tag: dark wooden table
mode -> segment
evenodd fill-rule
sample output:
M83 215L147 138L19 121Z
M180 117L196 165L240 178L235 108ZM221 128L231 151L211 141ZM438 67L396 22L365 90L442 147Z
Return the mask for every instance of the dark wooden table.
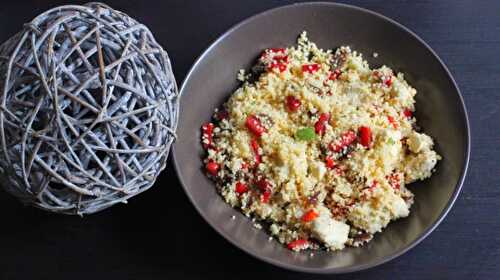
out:
M405 1L359 0L347 2L381 13L409 27L429 43L448 66L459 84L467 104L472 130L472 155L468 175L462 192L447 218L426 240L406 254L384 265L358 273L336 276L309 275L282 270L252 258L228 243L206 224L191 205L181 188L173 169L164 172L154 188L125 205L120 205L99 214L83 218L54 215L23 206L5 193L0 193L0 279L226 279L406 279L500 279L500 182L499 178L500 138L500 1L465 1L461 0L439 1L409 0ZM169 52L179 84L194 61L209 44L232 25L254 14L276 6L288 4L294 1L180 1L106 1L112 6L129 14L150 27L159 41ZM15 33L23 24L47 8L68 2L64 1L18 1L3 2L0 8L0 40L4 40Z

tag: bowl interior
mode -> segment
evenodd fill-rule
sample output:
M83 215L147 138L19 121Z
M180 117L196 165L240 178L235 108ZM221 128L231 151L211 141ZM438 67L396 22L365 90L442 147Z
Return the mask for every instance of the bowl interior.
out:
M174 159L178 174L189 197L202 216L220 233L234 244L249 253L268 262L287 268L303 271L328 273L358 270L382 263L406 251L426 236L442 219L458 194L467 165L469 146L468 127L465 109L458 90L446 68L425 44L401 26L379 15L346 5L319 3L310 3L287 6L269 11L245 21L229 31L220 38L198 59L185 80L181 92L181 109L176 142L174 148ZM372 67L385 64L399 72L403 72L408 82L418 90L416 99L418 124L436 140L436 150L444 157L437 167L437 171L431 179L410 185L410 189L416 194L416 200L409 217L391 223L383 232L376 235L373 241L361 248L348 248L339 252L320 252L311 257L306 253L293 253L276 242L268 242L268 236L265 232L254 228L251 221L226 204L216 192L213 183L203 174L201 158L204 153L200 144L200 125L209 119L214 109L222 104L238 86L235 75L239 69L249 69L262 50L269 47L289 46L295 44L297 37L303 29L307 31L310 39L323 48L334 48L345 44L363 53ZM378 58L372 58L372 52L378 52ZM231 219L232 214L237 216L236 220Z

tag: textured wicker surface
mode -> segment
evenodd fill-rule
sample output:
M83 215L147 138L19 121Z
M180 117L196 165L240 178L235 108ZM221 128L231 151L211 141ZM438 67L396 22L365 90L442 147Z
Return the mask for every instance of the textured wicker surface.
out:
M0 47L1 94L0 99L0 163L1 181L4 188L25 202L47 210L61 213L81 215L98 211L136 195L152 186L157 176L165 166L170 146L174 139L177 122L178 95L168 56L146 27L124 14L99 3L91 3L84 6L64 6L52 9L42 14L26 25L23 31L11 38Z

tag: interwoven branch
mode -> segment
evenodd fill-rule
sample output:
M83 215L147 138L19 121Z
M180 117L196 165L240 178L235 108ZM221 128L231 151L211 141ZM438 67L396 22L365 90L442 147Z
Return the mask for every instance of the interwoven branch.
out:
M100 3L90 3L83 6L63 6L52 9L38 16L19 33L0 46L0 72L3 76L0 83L0 173L3 187L23 201L49 211L81 215L98 211L136 195L152 186L159 173L164 169L170 146L175 137L178 109L178 92L168 56L147 28L128 16Z

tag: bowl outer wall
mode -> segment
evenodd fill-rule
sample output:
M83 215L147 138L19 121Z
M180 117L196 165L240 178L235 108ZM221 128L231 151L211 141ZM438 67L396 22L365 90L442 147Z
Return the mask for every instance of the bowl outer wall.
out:
M195 62L182 84L178 139L174 145L173 160L179 179L192 203L205 220L218 232L236 246L253 256L272 264L295 271L318 273L341 273L361 270L384 263L406 252L425 238L444 218L458 196L466 174L470 153L470 130L465 105L455 82L448 69L431 48L410 30L390 19L368 10L344 4L316 2L289 5L266 11L241 22L219 37ZM430 179L409 185L416 197L410 216L391 223L382 233L376 234L374 240L362 248L348 248L339 252L317 252L314 257L301 253L293 253L276 242L267 242L267 233L254 228L252 222L225 203L216 192L213 183L203 174L201 159L203 151L199 142L201 124L209 119L214 108L219 107L238 86L235 77L238 69L249 69L264 48L294 45L301 30L308 30L309 38L322 48L333 48L343 45L348 45L364 54L371 66L381 66L381 61L398 72L403 72L409 83L417 89L416 106L416 116L423 131L435 138L436 150L444 157L437 167L437 171ZM379 58L370 57L373 52L379 52ZM238 216L236 220L229 219L233 215Z

